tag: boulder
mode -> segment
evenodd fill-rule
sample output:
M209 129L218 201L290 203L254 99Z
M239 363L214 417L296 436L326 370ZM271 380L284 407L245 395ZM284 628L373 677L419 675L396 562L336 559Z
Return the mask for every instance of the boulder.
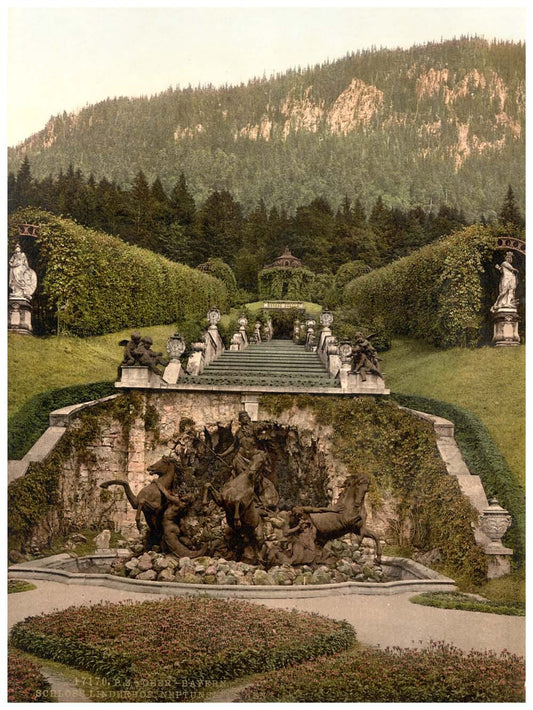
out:
M174 571L168 568L165 568L161 570L157 576L158 581L175 581Z
M152 568L152 558L149 553L145 553L138 558L138 566L141 572L147 571Z
M254 585L273 585L275 584L274 580L269 573L261 569L257 569L253 575L253 581Z
M154 569L149 569L147 570L139 573L136 577L136 579L147 581L152 581L156 580L157 576L157 574Z

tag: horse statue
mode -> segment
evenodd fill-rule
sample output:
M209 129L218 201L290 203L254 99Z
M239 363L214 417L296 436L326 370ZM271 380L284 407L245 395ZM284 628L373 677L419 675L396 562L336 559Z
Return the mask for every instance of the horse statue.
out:
M251 539L259 548L263 541L263 522L261 513L263 509L259 506L255 488L260 484L262 476L262 466L252 464L248 468L237 475L232 477L225 482L219 491L209 482L205 484L202 503L205 507L208 503L209 492L215 503L225 511L228 526L245 539Z
M179 530L178 518L186 513L187 507L194 501L192 496L178 496L172 492L173 486L178 479L179 465L176 459L171 456L164 456L148 467L147 472L158 477L142 489L135 496L127 480L115 479L103 482L100 486L105 489L113 485L123 486L127 498L130 504L136 511L136 527L141 532L141 515L143 514L149 529L149 537L160 543L177 557L188 556L192 558L205 554L205 546L200 550L191 550L178 540Z
M316 529L316 541L321 546L327 541L341 537L349 533L354 533L359 539L359 543L365 537L373 540L375 545L375 559L377 563L381 564L382 551L381 544L377 535L366 527L366 520L367 514L364 505L364 500L369 487L370 478L365 474L356 474L347 478L337 503L327 508L321 508L309 506L296 506L292 509L297 515L307 514Z
M143 514L150 530L156 532L161 528L161 517L168 500L179 503L179 499L172 492L173 483L177 481L178 465L177 461L169 456L164 456L146 469L149 474L157 476L157 478L139 491L138 495L134 494L128 481L120 479L114 479L101 483L100 487L106 489L113 485L122 486L130 504L136 511L136 528L141 531L141 515Z

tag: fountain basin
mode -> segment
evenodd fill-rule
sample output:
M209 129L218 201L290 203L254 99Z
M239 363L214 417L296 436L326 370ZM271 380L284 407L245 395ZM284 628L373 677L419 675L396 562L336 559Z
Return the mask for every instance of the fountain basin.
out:
M324 584L283 586L279 585L239 585L195 584L174 582L141 580L117 576L106 571L117 558L130 557L128 551L119 549L99 552L82 557L76 557L65 553L9 566L9 577L13 579L32 579L90 586L103 586L126 591L174 596L197 594L221 598L298 598L343 595L386 595L438 591L454 591L456 586L453 580L430 569L421 564L406 558L383 556L382 567L389 582L364 582L352 581Z

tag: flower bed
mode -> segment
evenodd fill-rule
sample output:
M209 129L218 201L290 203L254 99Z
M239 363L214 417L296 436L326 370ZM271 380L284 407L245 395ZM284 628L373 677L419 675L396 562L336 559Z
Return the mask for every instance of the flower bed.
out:
M36 665L27 659L19 652L13 649L9 649L8 662L8 702L43 702L50 701L50 686Z
M153 602L96 605L92 607L73 607L61 612L29 618L13 627L12 644L31 653L95 673L105 679L116 691L116 701L175 701L201 698L214 682L240 677L249 673L276 669L322 655L335 653L350 647L355 639L355 633L349 624L331 620L312 614L274 610L242 602L187 597Z
M340 654L334 658L311 662L267 676L244 689L238 699L243 702L483 702L524 702L525 667L523 658L504 652L500 653L472 651L468 653L442 643L432 643L428 649L416 650L394 648L384 650L366 649L355 655Z

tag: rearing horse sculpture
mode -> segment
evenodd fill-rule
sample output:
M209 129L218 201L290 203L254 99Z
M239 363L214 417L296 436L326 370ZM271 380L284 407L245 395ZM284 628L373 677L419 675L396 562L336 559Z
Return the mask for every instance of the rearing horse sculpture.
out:
M260 545L263 540L263 522L255 493L255 489L262 477L262 468L253 465L240 474L227 480L219 491L209 482L205 484L202 503L207 506L209 492L217 505L225 510L227 525L238 533L252 537Z
M130 504L136 511L136 527L141 531L141 515L143 514L151 531L159 531L161 524L161 517L168 500L172 501L175 497L172 493L173 484L177 477L178 465L176 460L169 456L164 456L147 468L147 472L158 477L156 479L141 489L137 495L134 494L128 481L120 479L114 479L101 483L99 487L106 488L115 484L123 487L127 498Z
M329 540L335 539L352 532L361 540L366 537L372 539L375 545L375 558L377 562L381 562L382 553L381 544L377 535L366 527L366 510L364 506L364 499L369 487L369 477L365 474L356 474L346 479L343 490L336 504L328 508L321 508L309 506L296 506L293 510L299 513L307 513L317 532L317 542L322 545Z

